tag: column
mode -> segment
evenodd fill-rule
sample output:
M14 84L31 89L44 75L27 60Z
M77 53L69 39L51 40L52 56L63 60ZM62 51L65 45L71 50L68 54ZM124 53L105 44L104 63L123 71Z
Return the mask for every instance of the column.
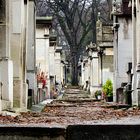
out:
M60 73L61 77L60 75L61 78L60 79L63 85L65 84L64 80L65 82L65 78L64 74L65 74L64 64L61 60L61 65L60 63L61 67L60 65L61 69L60 67L61 71L61 75Z
M59 50L58 48L58 51L56 47L55 58L55 68L56 82L58 82L60 85L62 81L63 82L62 80L61 82L61 56L60 52L61 54L61 49Z
M84 76L83 74L84 80L84 88L83 86L84 90L87 90L88 86L87 88L87 83L85 82L88 82L89 78L89 69L88 60L86 59L84 59Z
M118 33L119 23L117 23L117 16L115 15L116 13L116 7L114 7L113 23L114 36L113 43L114 49L113 47L114 55L114 68L113 83L113 101L116 102L116 94L118 93L116 93L118 86L119 88L118 81Z
M47 77L47 81L48 95L50 99L50 66L49 68L50 64L49 49L49 45L50 47L49 42L49 37L46 37L45 40L45 53L44 51L45 55L45 67L46 65L45 69ZM46 28L48 28L47 26Z
M136 30L137 28L136 32L136 47L137 55L137 59L136 63L137 61L136 66L136 83L135 83L136 85L136 89L134 89L134 93L133 96L134 94L133 99L134 99L133 103L134 105L138 105L139 107L140 103L140 38L139 40L140 34L140 17L139 19L140 15L140 10L139 12L140 8L140 4L139 0L136 0L136 20L137 18L136 25ZM134 39L135 37L135 36L133 37ZM133 81L135 82L135 80ZM135 100L136 98L136 102Z
M99 65L99 61L98 52L97 51L93 51L92 57L91 68L92 72L91 70L91 94L94 94L96 90L99 90L100 86L100 76Z
M36 29L35 23L36 25L35 20L35 4L34 0L29 0L27 4L27 29L26 38L27 44L26 42L27 48L27 61L26 59L27 63L27 78L29 82L29 87L27 88L32 89L32 90L35 96L37 93L37 85L36 72L35 74L36 70L36 49L35 45L36 47L35 40L35 27Z
M132 24L133 34L132 47L133 45L132 50L132 72L133 76L132 81L132 105L137 105L137 101L136 90L136 70L137 58L136 43L137 42L136 35L136 13L134 12L136 12L134 7L137 6L135 4L135 0L132 0Z
M11 1L9 1L1 0L0 5L1 3L0 10L0 91L1 89L0 94L0 111L4 109L11 108L13 107L13 63L10 58L11 58L10 53L10 36L11 26L9 26L10 24L11 19L10 15L11 11Z
M23 100L25 93L27 96L27 88L25 85L25 71L26 63L25 59L26 55L26 41L25 37L26 32L25 17L26 17L25 12L26 14L25 9L24 0L15 0L11 1L11 11L10 13L12 18L11 19L11 29L12 27L10 40L11 48L11 57L13 61L14 67L13 78L14 76L14 87L13 85L14 96L13 94L14 106L16 108L23 108L24 106Z
M84 74L85 70L84 66L84 62L82 60L81 65L81 71L82 83L81 83L83 87L84 85L85 80L83 79L85 79Z

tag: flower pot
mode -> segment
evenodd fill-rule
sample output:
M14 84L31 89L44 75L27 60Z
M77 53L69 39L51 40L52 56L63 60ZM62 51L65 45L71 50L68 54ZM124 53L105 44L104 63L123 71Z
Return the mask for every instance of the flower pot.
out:
M97 98L99 100L101 100L101 95L98 95Z
M113 102L113 96L109 96L108 98L107 96L107 102Z

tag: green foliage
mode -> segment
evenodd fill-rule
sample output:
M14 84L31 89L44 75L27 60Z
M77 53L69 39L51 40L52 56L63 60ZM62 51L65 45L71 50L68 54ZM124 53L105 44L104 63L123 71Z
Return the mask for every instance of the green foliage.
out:
M111 80L109 78L103 86L103 91L106 95L106 96L110 97L113 96L113 85Z
M102 95L102 91L101 90L97 90L95 93L95 97L97 98L97 96L101 96Z

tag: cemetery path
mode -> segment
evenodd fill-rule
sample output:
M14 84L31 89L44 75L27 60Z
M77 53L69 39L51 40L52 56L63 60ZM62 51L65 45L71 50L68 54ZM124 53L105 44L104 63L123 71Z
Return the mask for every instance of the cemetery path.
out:
M63 126L79 124L132 124L140 124L140 109L137 107L132 107L128 108L128 106L124 105L116 104L112 103L108 103L103 100L99 101L95 99L90 97L90 95L86 92L82 90L73 88L69 88L68 90L67 88L62 98L54 100L51 102L46 104L44 108L43 108L41 112L32 112L34 111L28 112L21 112L19 115L15 116L0 115L0 124L11 124L30 125L30 124L35 125L48 125L52 126L56 125L59 126Z

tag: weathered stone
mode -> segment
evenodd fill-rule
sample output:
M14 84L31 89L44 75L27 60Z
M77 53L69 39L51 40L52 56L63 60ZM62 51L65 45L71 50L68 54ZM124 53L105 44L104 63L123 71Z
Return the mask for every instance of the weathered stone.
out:
M120 88L122 83L127 83L128 81L128 76L127 74L129 63L132 62L132 21L131 17L125 17L125 15L123 16L117 16L119 25L120 25L119 29L114 31L115 32L114 35L114 88L113 86L114 92L114 101L116 101L116 89ZM123 31L127 29L127 33ZM118 21L113 21L116 22Z
M81 125L79 125L74 126L69 126L67 130L67 140L80 140L78 139L87 140L95 140L93 139L100 140L127 140L138 139L140 138L139 131L139 125L85 125L87 126Z
M36 22L37 23L36 26L36 63L38 71L37 71L38 73L43 72L45 73L45 76L47 76L47 86L46 84L47 88L48 95L50 98L50 76L52 72L54 75L54 48L49 48L50 44L49 36L50 34L50 28L48 27L51 27L52 17L37 17ZM50 66L52 66L52 68L50 71ZM49 54L49 51L53 53ZM52 55L51 57L50 59L50 55Z
M5 0L1 0L0 3L0 12L1 10L0 15L0 23L5 23L6 17L5 19L6 15L6 1Z
M26 30L27 30L26 35L26 40L27 50L25 50L25 55L27 51L27 57L24 58L25 62L27 62L27 65L24 66L27 71L27 76L26 74L27 78L26 78L28 81L28 89L34 90L33 91L35 96L37 93L37 86L36 69L36 47L35 38L36 34L35 30L36 25L35 16L35 3L33 0L31 1L27 1L27 5L25 5L25 10L26 8L28 12L27 13L27 17L25 17L27 21L27 25ZM25 99L24 102L27 102L27 98L23 98ZM25 97L28 95L24 94L23 96L26 95ZM25 86L27 86L26 84ZM34 102L34 99L33 100Z
M7 140L11 139L22 140L51 140L49 139L54 140L65 140L66 138L66 133L65 128L53 127L52 128L46 127L20 127L14 126L16 127L10 126L8 127L0 127L0 130L2 130L0 133L0 140Z

